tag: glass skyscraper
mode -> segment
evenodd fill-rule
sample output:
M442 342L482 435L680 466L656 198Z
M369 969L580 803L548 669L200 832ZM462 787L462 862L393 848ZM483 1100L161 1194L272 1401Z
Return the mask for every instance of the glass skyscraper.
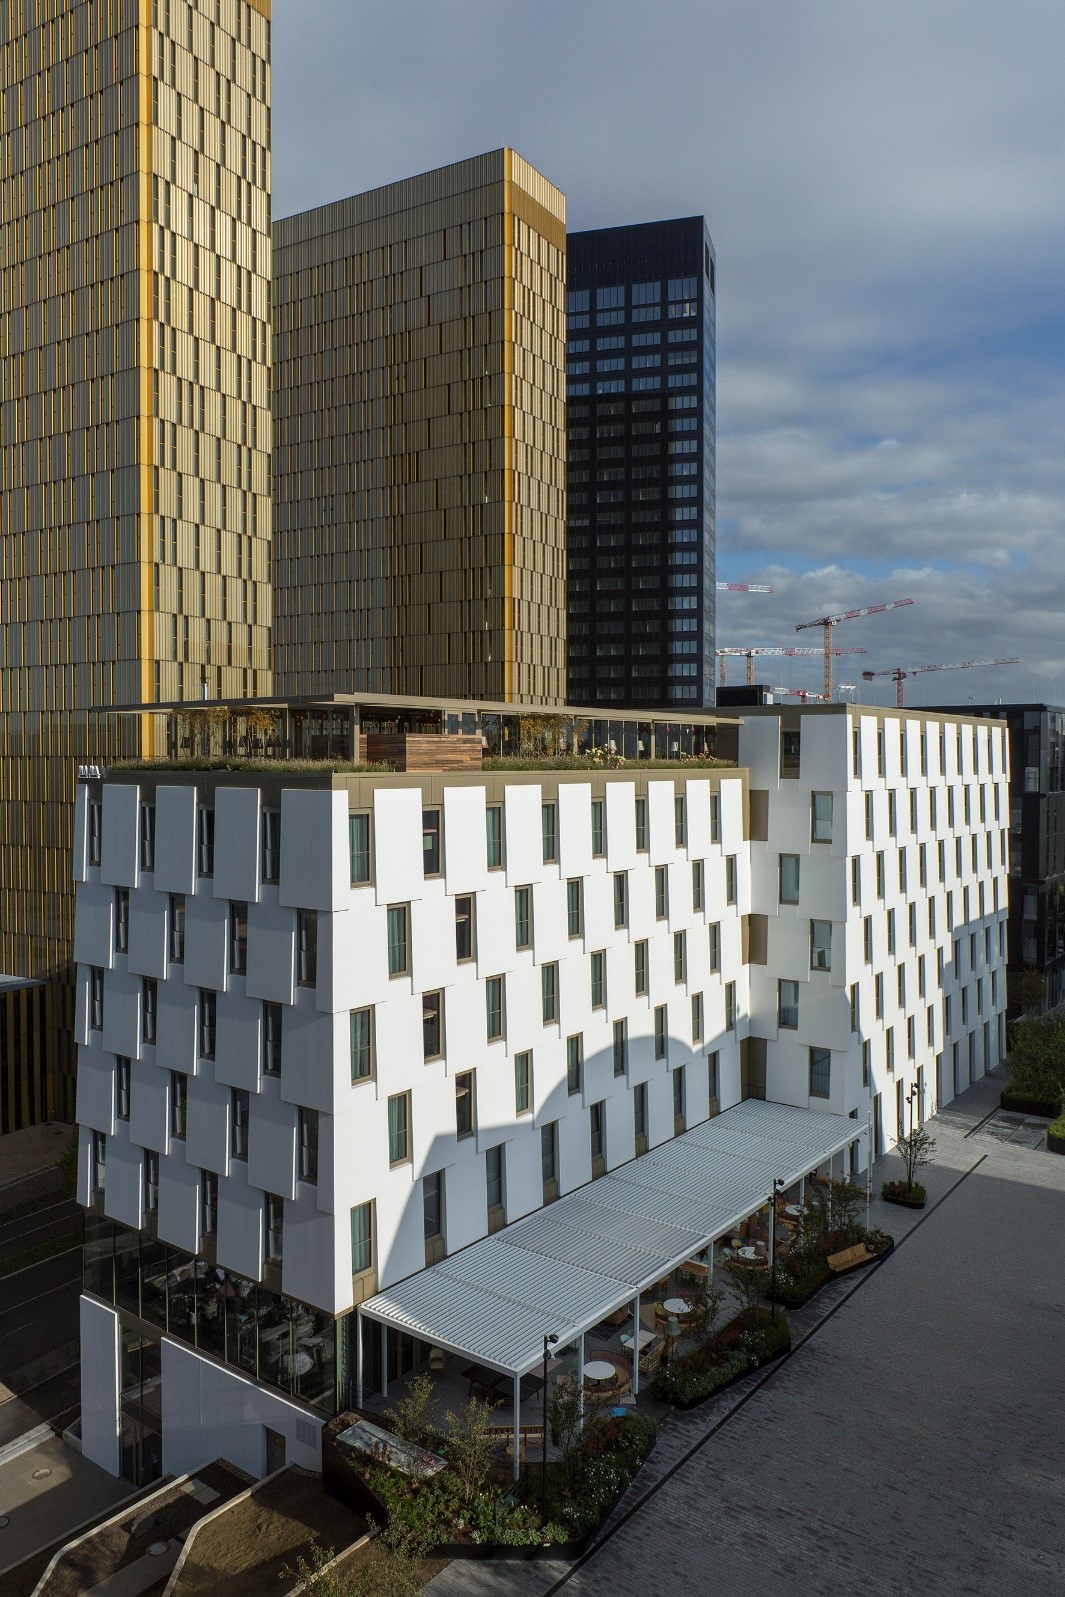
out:
M570 703L624 707L714 705L715 591L715 254L704 218L694 217L568 235L567 354L568 436L568 695Z

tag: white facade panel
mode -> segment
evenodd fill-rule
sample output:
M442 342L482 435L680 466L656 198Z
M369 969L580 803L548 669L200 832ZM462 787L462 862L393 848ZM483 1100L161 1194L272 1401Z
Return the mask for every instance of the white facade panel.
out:
M172 1140L168 1157L160 1162L158 1233L163 1240L194 1254L199 1245L200 1171L182 1158L182 1143Z
M78 910L75 923L74 946L74 958L79 964L110 968L114 955L114 889L94 880L85 882L78 889Z
M558 789L558 841L560 870L563 878L586 876L591 864L591 787L589 783L560 781Z
M227 1180L219 1183L217 1255L220 1264L252 1279L261 1276L263 1260L263 1193L248 1184L246 1166L232 1161Z
M229 991L218 996L216 1050L214 1070L215 1078L220 1084L255 1092L259 1089L262 1046L262 1005L260 1001L248 998L243 991L235 990L243 987L242 978L231 978Z
M331 909L349 889L346 797L342 792L293 788L282 790L281 833L282 838L279 901L282 905L324 911Z
M181 967L175 967L175 978L159 985L157 1003L157 1038L154 1053L157 1066L170 1070L178 1070L190 1074L196 1069L197 1049L197 1018L198 990L184 984L181 978Z
M186 898L185 915L185 940L183 978L187 986L221 991L225 987L227 970L227 948L228 904L214 897L207 891L201 891ZM249 959L250 955L251 934L249 929Z
M126 959L128 971L141 976L148 976L160 980L167 975L168 898L150 886L142 886L131 891L129 907L129 947Z
M78 1125L108 1134L113 1133L115 1120L115 1057L104 1051L98 1040L96 1046L83 1046L79 1051L76 1102L76 1116Z
M172 1476L191 1472L220 1456L257 1478L266 1472L266 1427L285 1436L287 1462L317 1472L321 1469L321 1421L303 1407L235 1372L199 1356L192 1350L164 1336L162 1343L163 1470Z
M543 876L542 803L540 786L530 783L508 785L505 791L504 814L504 858L507 884L511 886L533 884Z
M256 1099L250 1122L247 1168L247 1177L250 1187L292 1200L296 1195L296 1155L297 1111L295 1105L282 1099L280 1082L267 1079Z
M135 1058L131 1063L131 1095L129 1125L129 1139L139 1148L148 1148L162 1153L168 1146L168 1073L153 1062Z
M154 887L159 892L192 894L196 884L196 825L197 791L194 785L158 786L155 797L155 854Z
M447 893L451 895L475 893L484 889L487 882L485 791L483 786L445 786L443 798L444 860Z
M119 1133L108 1140L105 1197L105 1210L109 1217L135 1229L141 1227L143 1188L143 1148L130 1143L126 1135L126 1127L122 1125Z
M246 986L248 997L285 1004L293 1003L295 975L295 914L292 909L265 901L258 906L254 920L249 919Z
M220 788L215 793L215 847L213 891L217 898L236 901L254 902L258 896L260 877L259 865L261 844L259 791L254 788Z
M124 970L115 969L107 973L104 979L105 994L102 1041L105 1048L115 1053L133 1057L140 1051L140 1012L141 978L131 975Z
M119 1318L116 1311L83 1295L79 1302L81 1378L81 1439L83 1456L112 1475L119 1475L121 1467L119 1400L121 1369L121 1339Z
M420 788L380 788L375 791L373 828L375 889L378 904L406 903L422 896L425 886L423 871L422 825L423 796Z
M139 807L139 788L134 784L108 783L103 786L103 800L100 879L103 883L131 888L136 887L139 877L138 825Z

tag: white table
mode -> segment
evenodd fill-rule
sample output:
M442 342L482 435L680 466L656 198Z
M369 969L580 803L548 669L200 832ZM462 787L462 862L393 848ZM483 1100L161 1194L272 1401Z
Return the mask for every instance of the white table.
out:
M739 1257L748 1261L757 1259L759 1255L756 1248L751 1245L746 1245L738 1249Z
M691 1310L689 1302L682 1298L675 1297L664 1300L663 1307L670 1315L683 1316L689 1314Z
M605 1382L614 1379L617 1373L615 1366L604 1360L593 1360L584 1364L582 1373L585 1379L595 1382Z
M784 1213L791 1218L798 1218L802 1212L799 1205L789 1204L785 1206Z
M657 1339L654 1332L641 1328L638 1341L638 1349L641 1354L650 1343ZM620 1338L622 1346L631 1354L633 1343L632 1333L623 1333Z

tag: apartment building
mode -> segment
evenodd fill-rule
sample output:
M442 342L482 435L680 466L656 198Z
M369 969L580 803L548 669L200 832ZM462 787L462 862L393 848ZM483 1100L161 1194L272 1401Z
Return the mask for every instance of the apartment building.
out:
M260 1474L268 1431L285 1437L290 1460L317 1468L322 1424L336 1411L424 1361L431 1345L477 1357L458 1322L471 1308L527 1312L552 1270L582 1294L589 1325L628 1294L612 1255L629 1250L628 1283L654 1280L671 1243L686 1201L712 1239L715 1186L736 1186L736 1136L722 1166L714 1149L738 1127L808 1172L842 1155L852 1167L999 1059L1004 1001L1006 747L1001 728L943 716L842 707L594 724L579 710L549 717L552 741L642 746L644 760L574 769L545 753L539 769L495 759L519 713L483 703L393 701L387 735L384 704L342 698L287 708L275 758L260 771L127 769L81 784L77 826L80 1199L88 1206L82 1310L83 1446L89 1458L138 1480L222 1454ZM348 748L373 755L386 734L399 771L285 769L324 720L347 728ZM599 1218L579 1267L543 1229L578 1227L590 1204Z
M566 248L564 195L513 150L501 149L277 221L274 231L276 574L275 662L280 693L370 692L557 703L565 699L566 650L564 297Z
M0 743L6 777L0 804L0 970L17 978L56 978L45 1112L70 1119L74 1104L71 854L77 760L152 751L151 717L122 722L120 740L99 744L86 712L103 704L268 691L270 512L269 504L270 0L11 1L0 12L0 78L6 97L0 144Z

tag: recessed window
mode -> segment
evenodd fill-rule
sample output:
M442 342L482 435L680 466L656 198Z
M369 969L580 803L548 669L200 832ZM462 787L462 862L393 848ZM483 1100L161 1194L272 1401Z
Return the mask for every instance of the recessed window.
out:
M541 1159L542 1181L545 1183L558 1181L558 1153L557 1120L543 1124L541 1128Z
M590 955L590 988L591 1006L594 1009L605 1007L605 951L596 951Z
M277 810L263 810L262 815L262 877L264 884L278 883L280 872L281 812Z
M579 878L567 880L567 912L568 934L569 938L577 938L583 935L583 881Z
M515 888L514 893L515 933L515 946L518 951L527 950L532 946L532 888L527 886Z
M351 886L369 884L371 877L371 816L369 812L356 812L349 815L349 861Z
M719 1052L715 1050L707 1055L709 1097L712 1111L715 1106L719 1097Z
M827 1098L831 1097L831 1051L825 1048L811 1047L809 1051L809 1092L811 1097Z
M736 1029L736 985L734 981L725 983L724 992L725 1022L725 1029L730 1032Z
M686 940L686 931L675 932L673 941L674 977L675 982L679 984L684 983L687 977Z
M486 847L487 865L489 869L499 869L503 867L503 806L497 804L486 806Z
M262 1007L262 1071L265 1076L277 1077L281 1075L282 1049L282 1023L283 1009L280 1003L266 1001Z
M692 890L693 912L698 913L704 911L705 901L705 863L701 860L692 861Z
M515 1055L514 1062L515 1097L515 1114L523 1114L531 1112L532 1104L532 1051L524 1051Z
M199 1026L199 1054L202 1059L210 1060L215 1058L217 1026L217 994L211 990L201 989L199 993L199 1008L198 1012Z
M486 1149L485 1158L487 1206L489 1210L501 1209L504 1205L504 1158L505 1146L501 1143Z
M247 964L248 932L248 906L246 902L231 901L229 905L229 953L231 974L242 974L246 972Z
M780 854L779 859L779 903L794 905L799 903L800 859L798 855L788 854Z
M155 804L146 802L140 805L140 866L144 872L154 872L155 860Z
M127 888L115 888L114 919L114 932L115 952L124 953L128 951L129 926L129 893Z
M639 940L634 945L634 974L635 992L637 996L648 995L648 944L646 940Z
M636 797L635 802L635 824L636 848L638 852L646 852L648 848L648 802L646 797Z
M666 866L655 866L655 909L656 919L662 920L668 918L668 878Z
M350 1011L349 1022L350 1065L352 1083L372 1078L374 1071L374 1039L372 1006Z
M655 1007L654 1014L654 1051L656 1060L665 1058L667 1053L667 1009L665 1005Z
M720 972L721 966L721 948L720 923L711 923L708 927L708 967L711 972Z
M797 1029L799 1021L799 982L790 980L779 980L778 985L778 1026L785 1029Z
M302 986L315 986L317 979L317 935L318 919L317 912L312 910L298 910L297 915L297 983Z
M687 824L686 803L684 795L675 795L674 802L675 843L676 848L685 848L687 841Z
M402 904L389 906L387 912L387 942L388 972L390 977L409 974L410 968L409 905Z
M693 1045L700 1043L703 1039L704 1033L704 1003L702 993L695 993L691 997L692 1039Z
M471 895L464 895L455 898L455 925L456 961L460 963L475 958L475 898Z
M351 1208L351 1263L353 1276L365 1273L374 1267L373 1237L373 1202L369 1201Z
M156 1039L157 1013L157 982L155 978L142 978L141 1037L143 1042L154 1044Z
M129 1121L130 1116L131 1078L131 1060L124 1056L118 1056L116 1060L115 1094L115 1111L117 1120Z
M146 1213L158 1213L159 1183L159 1153L153 1150L145 1150L143 1167L144 1173L144 1208Z
M605 1102L599 1101L590 1105L589 1119L590 1127L590 1149L593 1166L593 1174L597 1174L597 1167L605 1166Z
M613 1027L613 1073L615 1077L624 1075L627 1067L627 1052L628 1046L627 1019L614 1020Z
M737 904L737 868L735 855L728 855L725 860L726 898L726 904L733 905Z
M410 1155L410 1093L401 1093L388 1098L388 1132L389 1162L393 1165L407 1160Z
M811 796L811 840L815 843L831 843L833 832L833 795L829 792L813 792Z
M442 1241L444 1234L444 1186L445 1178L443 1170L426 1174L422 1179L423 1199L423 1234L426 1243Z
M202 1170L200 1174L200 1233L202 1237L214 1236L217 1231L218 1203L218 1175L213 1172Z
M169 942L169 961L174 964L180 964L184 962L185 940L185 894L170 894L169 899L168 934Z
M475 1129L475 1080L474 1071L460 1072L455 1079L456 1107L456 1130L458 1138L464 1138L472 1135Z
M485 984L486 1004L486 1035L489 1042L502 1039L504 1032L504 976L494 976L487 979Z
M102 805L99 800L89 801L88 808L88 864L95 867L100 865L102 854Z
M684 1130L686 1121L685 1086L685 1068L681 1066L672 1071L672 1088L674 1123L674 1135L678 1134Z
M264 1255L266 1264L281 1265L283 1258L283 1244L284 1202L280 1196L267 1193L265 1197Z
M861 898L861 857L855 854L851 860L851 899L854 906L860 906Z
M645 1152L648 1132L647 1097L647 1090L646 1083L638 1083L633 1090L633 1102L634 1128L637 1153Z
M558 855L557 814L557 804L553 802L544 802L542 806L542 858L545 863L556 862Z
M198 875L205 878L213 876L215 828L215 815L214 810L205 806L197 806L197 859Z
M187 1077L180 1072L170 1071L170 1134L172 1138L183 1141L186 1135L188 1088Z
M615 928L620 929L628 926L628 872L615 872L613 879L613 896L614 922Z
M542 1017L544 1025L558 1021L558 998L559 968L557 962L543 964L541 971Z
M810 968L827 971L831 968L831 953L832 925L831 921L810 920Z
M441 874L442 864L441 833L441 813L439 809L422 809L422 820L423 874L426 878Z
M578 1033L567 1037L567 1091L571 1096L580 1093L582 1086L583 1060L583 1035Z
M720 795L712 794L710 798L710 836L713 843L720 843Z
M298 1111L299 1180L309 1183L316 1183L318 1178L319 1150L319 1113L317 1109L300 1107Z
M249 1093L245 1090L233 1088L231 1092L230 1147L231 1158L246 1162L248 1155L248 1148L250 1105Z
M434 991L422 995L423 1025L423 1054L426 1061L440 1057L443 1053L443 991Z
M98 1031L102 1030L104 1017L104 970L99 967L91 967L90 972L89 995L89 1021L90 1029Z
M592 857L602 857L605 852L605 801L601 799L592 799L591 806Z

